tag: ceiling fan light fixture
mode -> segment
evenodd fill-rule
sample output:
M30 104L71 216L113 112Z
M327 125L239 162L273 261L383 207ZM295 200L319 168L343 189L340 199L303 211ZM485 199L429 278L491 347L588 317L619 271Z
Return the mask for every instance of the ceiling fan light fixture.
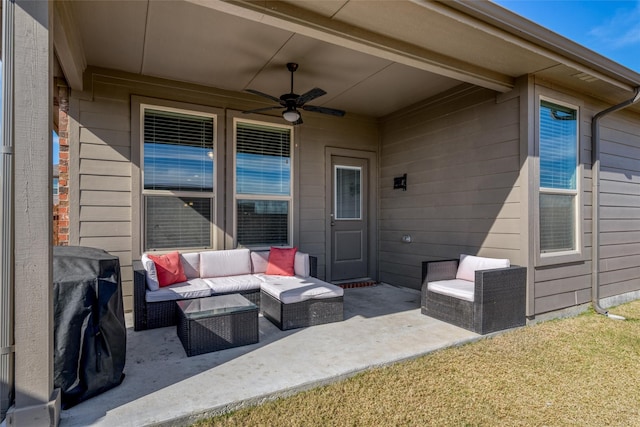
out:
M294 108L289 107L282 113L282 117L287 121L291 123L294 123L300 119L300 113Z

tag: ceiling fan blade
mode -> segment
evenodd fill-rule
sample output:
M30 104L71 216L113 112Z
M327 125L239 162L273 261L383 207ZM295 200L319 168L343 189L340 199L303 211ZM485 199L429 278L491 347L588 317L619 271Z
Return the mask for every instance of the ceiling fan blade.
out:
M339 117L343 117L346 113L342 110L334 109L325 107L321 107L309 105L303 105L302 109L307 111L316 112L320 113L327 114Z
M279 104L284 105L280 99L268 94L255 90L251 89L247 89L246 91L253 94L269 99Z
M326 93L325 91L319 88L315 88L299 96L296 100L296 104L297 106L301 106L310 101L318 97L325 95Z

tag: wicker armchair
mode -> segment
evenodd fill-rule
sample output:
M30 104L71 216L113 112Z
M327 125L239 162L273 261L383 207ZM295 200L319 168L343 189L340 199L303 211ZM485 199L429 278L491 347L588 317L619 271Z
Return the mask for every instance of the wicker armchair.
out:
M422 289L421 308L422 314L447 322L483 335L488 333L525 325L525 310L526 268L518 266L486 270L475 270L475 276L473 302L463 299L429 290L428 283L438 281L451 280L456 278L459 260L446 260L422 262Z

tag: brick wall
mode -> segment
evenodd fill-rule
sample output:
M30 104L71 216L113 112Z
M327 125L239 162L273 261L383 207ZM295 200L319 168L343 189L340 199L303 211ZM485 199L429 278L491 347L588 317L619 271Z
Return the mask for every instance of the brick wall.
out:
M59 109L58 127L59 145L59 203L54 209L54 220L57 213L57 221L54 221L54 244L65 246L69 245L69 192L68 179L69 175L68 171L69 163L69 123L68 119L69 97L69 88L60 84L57 88L58 107Z

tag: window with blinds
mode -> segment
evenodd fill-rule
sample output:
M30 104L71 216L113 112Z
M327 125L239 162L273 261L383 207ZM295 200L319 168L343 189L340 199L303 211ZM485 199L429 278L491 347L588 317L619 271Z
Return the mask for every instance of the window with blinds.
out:
M144 108L143 133L143 185L145 250L155 250L185 248L205 248L212 247L212 217L214 198L214 116L155 108Z
M578 171L578 129L577 110L569 107L542 100L540 104L539 117L539 158L540 170L539 209L540 249L543 254L559 252L573 251L577 249L577 222L576 218L578 195L577 175Z
M284 127L237 121L235 125L235 162L236 238L238 245L249 247L266 247L272 245L291 245L291 216L292 190L291 127Z

